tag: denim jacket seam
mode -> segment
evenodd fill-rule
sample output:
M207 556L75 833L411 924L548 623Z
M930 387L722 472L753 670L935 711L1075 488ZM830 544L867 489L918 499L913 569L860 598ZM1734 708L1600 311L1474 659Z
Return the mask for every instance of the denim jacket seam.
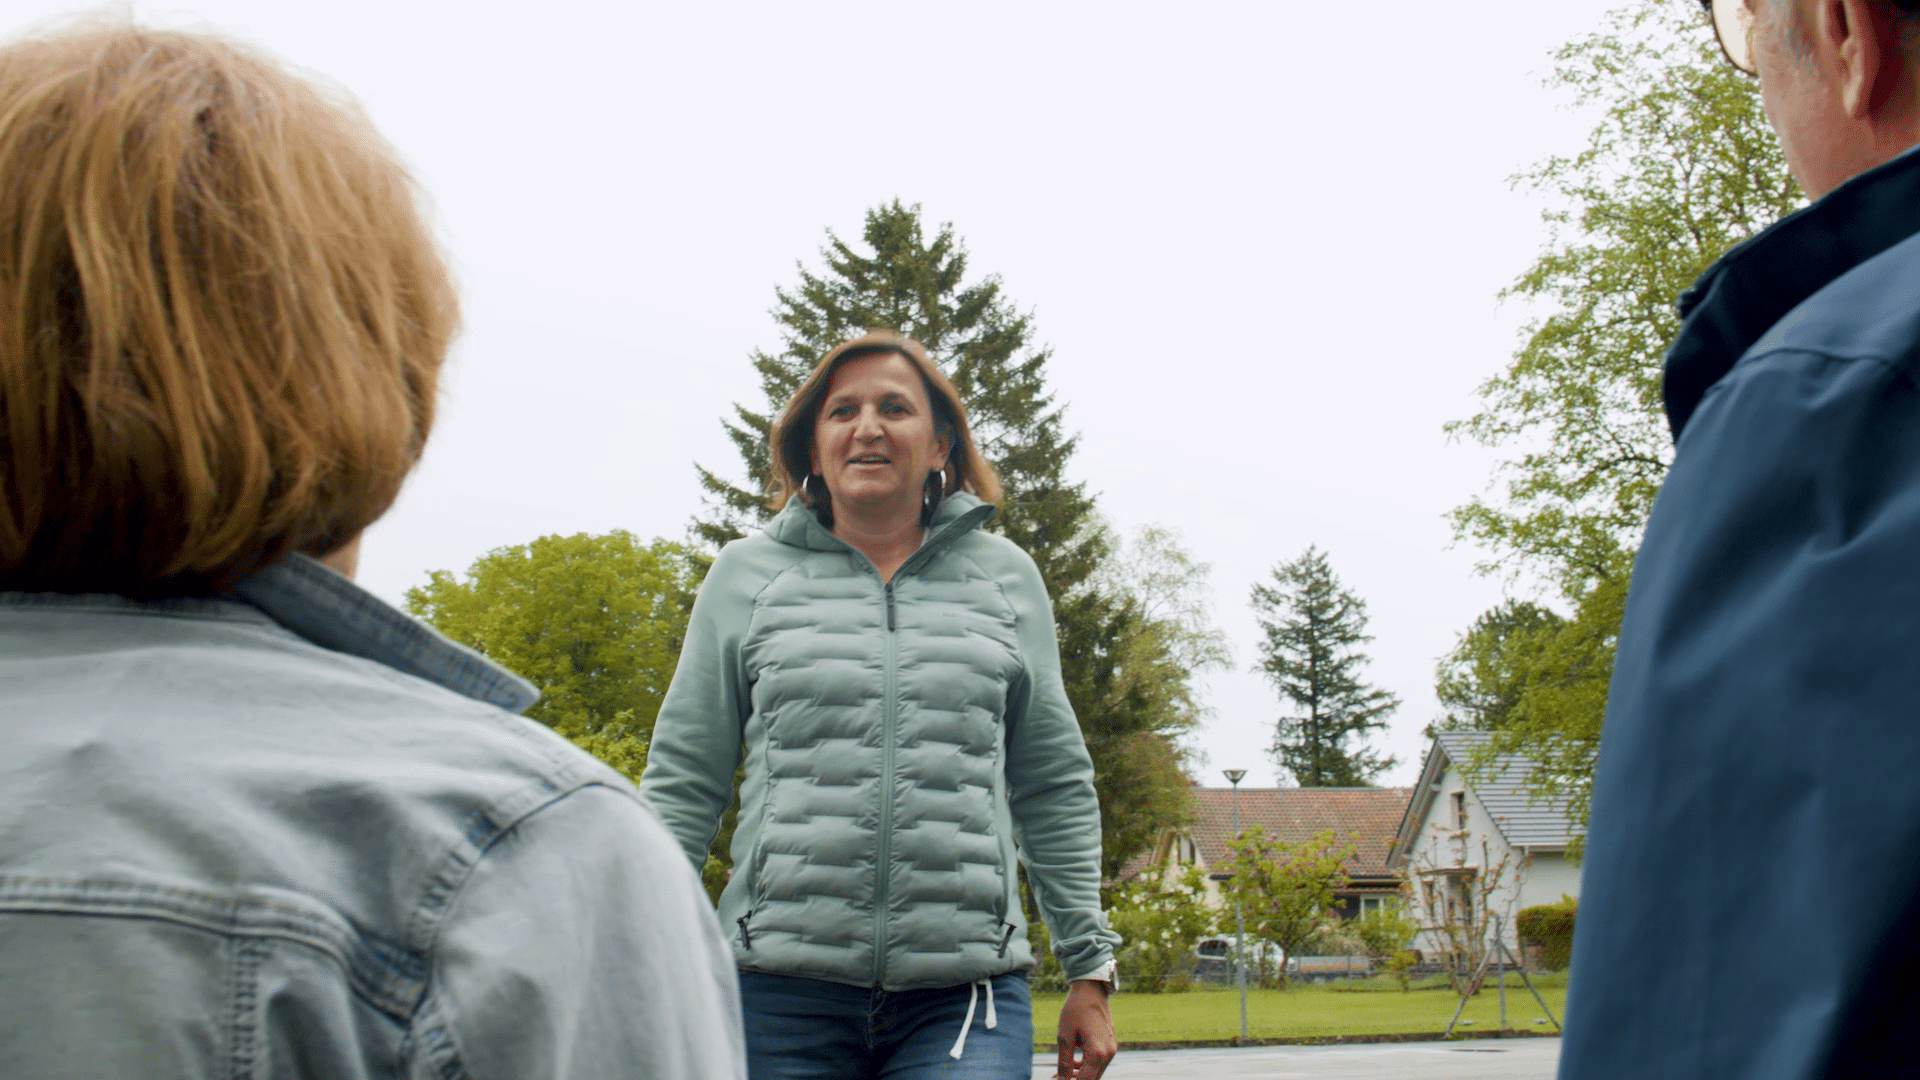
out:
M152 919L198 928L227 938L248 941L279 939L323 953L340 965L355 993L375 1008L405 1022L410 1017L425 981L424 968L416 958L410 964L403 949L380 948L380 942L356 928L265 896L230 897L168 883L46 875L0 875L0 911L26 911L119 918Z
M258 628L270 627L282 629L270 615L243 601L218 598L194 597L170 600L136 601L105 594L48 594L0 590L0 608L54 614L84 614L147 618L177 619L195 622L230 624Z
M226 1012L226 1048L232 1077L254 1076L257 1052L255 1025L250 1021L258 1004L258 974L265 952L258 940L248 937L235 937L227 940L234 953L232 963L228 966L230 981L226 998L228 1005Z
M538 811L588 786L608 786L603 779L568 769L555 775L544 773L509 796L491 802L475 810L460 829L461 840L441 857L410 917L404 938L431 968L436 959L441 928L474 870L503 836Z
M406 937L416 943L427 964L420 997L409 1023L440 1080L468 1080L468 1075L444 999L436 992L433 971L437 967L441 932L473 873L501 838L532 816L566 798L589 788L602 787L639 799L637 792L583 772L568 770L556 776L541 775L538 782L475 812L462 832L462 842L444 856L415 909ZM506 806L514 806L517 811L501 812Z
M471 1074L465 1067L463 1055L457 1043L446 1014L440 1007L439 999L430 992L409 1031L408 1039L418 1044L417 1059L427 1062L437 1080L471 1080Z

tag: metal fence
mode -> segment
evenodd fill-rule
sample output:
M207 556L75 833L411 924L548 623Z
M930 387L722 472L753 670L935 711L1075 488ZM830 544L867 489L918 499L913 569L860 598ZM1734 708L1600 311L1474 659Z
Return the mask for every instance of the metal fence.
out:
M1120 990L1111 1003L1120 1040L1137 1045L1229 1044L1241 1041L1354 1041L1419 1037L1557 1034L1565 1000L1566 974L1525 971L1514 956L1493 951L1482 967L1466 968L1435 958L1391 971L1382 959L1356 956L1300 956L1282 964L1246 965L1244 1004L1239 969L1230 957L1196 956L1168 970L1122 969ZM1036 980L1036 1033L1043 1045L1053 1038L1053 1013L1065 985Z

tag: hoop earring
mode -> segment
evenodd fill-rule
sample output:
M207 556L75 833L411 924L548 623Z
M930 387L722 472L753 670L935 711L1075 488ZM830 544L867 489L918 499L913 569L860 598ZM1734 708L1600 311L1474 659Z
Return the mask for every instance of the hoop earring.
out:
M825 485L823 476L811 474L803 481L802 493L805 497L803 503L822 526L831 529L833 525L833 511L830 492Z
M930 525L934 514L944 499L945 491L944 474L940 471L930 471L927 479L923 486L923 502L920 522L923 527Z

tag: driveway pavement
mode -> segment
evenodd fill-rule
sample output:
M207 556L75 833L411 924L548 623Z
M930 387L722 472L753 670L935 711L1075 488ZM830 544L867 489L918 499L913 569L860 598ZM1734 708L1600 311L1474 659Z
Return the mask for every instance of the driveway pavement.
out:
M1124 1052L1107 1070L1105 1080L1293 1080L1554 1080L1561 1040L1553 1038L1397 1043L1326 1046L1285 1046ZM1033 1079L1046 1080L1054 1074L1051 1055L1036 1055Z

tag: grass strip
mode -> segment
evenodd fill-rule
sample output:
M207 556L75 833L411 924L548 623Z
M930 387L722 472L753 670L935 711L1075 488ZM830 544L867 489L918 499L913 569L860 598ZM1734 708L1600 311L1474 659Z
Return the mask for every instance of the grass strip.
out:
M1249 1036L1254 1040L1279 1042L1372 1040L1384 1036L1433 1037L1444 1030L1460 999L1449 991L1422 990L1404 993L1390 980L1380 987L1359 983L1353 992L1334 984L1297 985L1286 990L1248 990ZM1171 994L1117 993L1111 1000L1116 1032L1122 1043L1141 1050L1151 1045L1232 1045L1239 1035L1239 999L1235 989L1209 987ZM1552 1034L1558 1031L1516 977L1507 986L1507 1018L1509 1027L1532 1034ZM1487 1038L1500 1029L1498 993L1491 983L1470 1001L1454 1034ZM1033 1001L1037 1049L1052 1050L1063 994L1035 994ZM1565 993L1563 976L1540 988L1556 1019L1564 1019Z

